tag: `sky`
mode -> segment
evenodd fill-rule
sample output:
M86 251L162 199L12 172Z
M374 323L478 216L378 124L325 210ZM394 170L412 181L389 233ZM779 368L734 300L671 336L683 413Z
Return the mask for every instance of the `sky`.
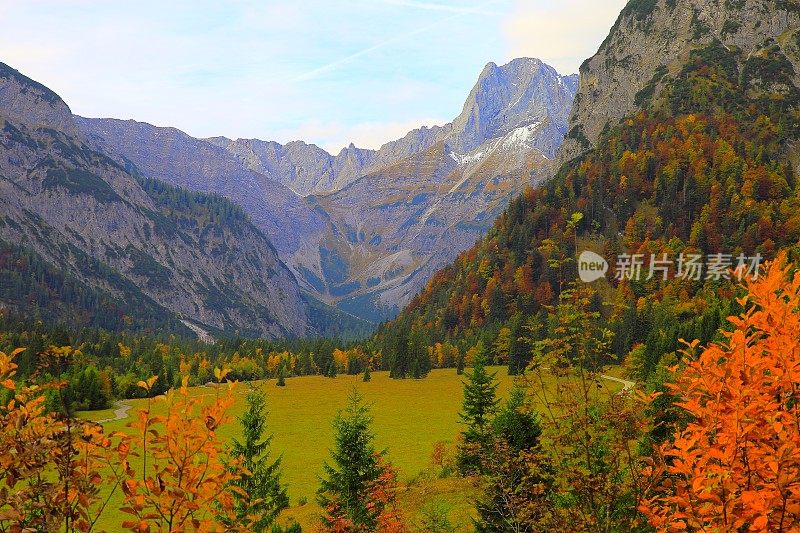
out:
M458 115L469 92L487 62L503 64L517 57L538 57L564 74L576 73L583 60L594 54L625 4L625 0L175 0L0 0L0 60L56 91L79 116L130 118L161 126L174 126L198 137L256 138L284 142L301 139L336 153L351 142L360 147L376 148L416 127L447 123Z

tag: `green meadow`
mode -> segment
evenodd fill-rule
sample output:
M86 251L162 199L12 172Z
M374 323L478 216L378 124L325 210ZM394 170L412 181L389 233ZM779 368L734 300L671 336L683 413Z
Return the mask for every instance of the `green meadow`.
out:
M431 453L435 442L444 441L452 445L461 429L458 414L462 402L463 379L453 368L433 371L423 380L391 380L386 372L373 372L371 382L363 382L361 376L341 375L335 378L316 376L288 378L285 387L276 387L274 379L253 384L267 391L269 431L273 433L272 456L282 455L283 481L288 485L291 507L284 513L287 520L295 520L305 527L312 525L319 510L315 502L315 494L324 461L328 460L333 437L331 422L338 411L346 405L347 397L354 386L371 406L376 447L387 451L388 457L397 470L402 486L399 498L402 509L412 524L419 522L421 509L431 503L447 510L451 521L457 524L468 524L476 488L467 480L457 478L439 479L424 474L431 468ZM125 430L136 410L146 405L147 400L130 400L131 407L126 418L103 424L107 431ZM246 406L245 399L249 384L237 384L235 391L236 402L230 413L231 417L239 416ZM503 399L514 382L504 367L494 368L499 383L498 394ZM124 516L116 511L107 511L100 522L101 529L116 531ZM232 417L232 422L222 427L218 434L225 440L240 436L238 424ZM217 393L214 386L192 387L189 394L213 399ZM114 409L81 414L86 418L101 420L114 416ZM110 509L117 509L122 498L120 491L111 503ZM153 401L154 411L163 410L163 402ZM613 382L606 382L611 390L620 388Z

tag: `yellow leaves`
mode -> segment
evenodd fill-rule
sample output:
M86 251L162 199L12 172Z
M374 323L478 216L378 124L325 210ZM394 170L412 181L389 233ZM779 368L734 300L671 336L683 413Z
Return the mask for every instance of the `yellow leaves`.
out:
M121 358L125 359L129 358L131 355L132 351L130 347L128 347L121 342L118 345L119 353Z
M122 489L126 499L123 511L135 518L125 522L124 527L130 531L166 530L166 524L200 524L201 530L214 531L223 529L215 520L207 518L218 514L217 505L218 497L237 474L227 468L220 459L225 451L225 445L214 432L228 420L226 413L233 403L232 389L209 404L202 398L189 396L185 377L179 391L171 390L159 401L166 405L166 414L160 417L152 416L149 409L138 413L138 419L128 426L138 430L133 441L118 445L120 455L124 457L133 449L141 451L141 461L146 464L146 469L137 475L127 460L123 460L125 478ZM218 381L225 380L229 370L216 368L213 374Z
M221 369L219 368L215 368L214 371L214 375L218 383L221 383L226 377L230 372L230 369L226 368Z
M156 374L145 381L138 381L137 386L145 390L149 393L151 391L154 384L157 381L158 377Z

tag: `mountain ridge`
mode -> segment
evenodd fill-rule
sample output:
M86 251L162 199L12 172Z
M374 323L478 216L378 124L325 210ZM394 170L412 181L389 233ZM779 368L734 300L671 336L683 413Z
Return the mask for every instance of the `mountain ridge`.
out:
M35 298L37 311L54 319L79 321L81 325L103 324L123 328L129 323L151 328L161 319L167 328L185 335L190 332L179 320L188 320L207 329L273 337L304 335L312 327L297 283L270 243L239 208L220 196L193 193L151 178L143 178L125 163L94 149L82 137L65 102L53 92L4 64L0 63L0 181L2 212L0 239L5 255L22 259L3 263L3 275L11 283L1 285L4 307L14 309L22 305L21 298ZM92 301L114 309L117 317L105 317ZM52 310L41 291L52 291L54 301ZM58 302L79 304L72 315ZM128 303L139 302L141 310Z
M191 189L218 192L242 205L272 241L305 290L325 302L376 322L390 316L420 288L431 268L418 269L432 261L438 267L476 240L489 226L483 213L498 214L506 202L532 180L541 180L551 173L553 159L567 129L567 116L577 84L576 76L562 76L538 59L520 58L502 66L487 63L456 119L442 126L420 127L374 151L348 146L334 156L315 146L297 140L284 145L269 141L215 137L197 140L175 129L160 129L112 119L80 119L82 130L99 144L133 162L146 175L155 175ZM427 160L450 172L448 194L432 189L401 201L406 218L387 230L394 236L372 235L372 249L358 242L360 221L372 228L381 226L381 197L417 187L431 188L413 175L393 176L391 184L378 177L398 165L414 168L414 159L441 142L448 157ZM437 230L416 226L416 211L457 210L464 223L454 220ZM443 251L421 253L422 241L402 232L456 234L449 241L441 239ZM507 161L486 156L498 150L516 154ZM449 190L456 184L473 186L459 196ZM223 161L229 170L226 182L217 170ZM344 190L359 196L357 203L341 197ZM367 181L373 185L371 190L352 184ZM481 198L479 193L488 185L492 192ZM384 264L387 268L375 275L375 266ZM388 259L399 254L400 263ZM505 139L515 130L517 137Z

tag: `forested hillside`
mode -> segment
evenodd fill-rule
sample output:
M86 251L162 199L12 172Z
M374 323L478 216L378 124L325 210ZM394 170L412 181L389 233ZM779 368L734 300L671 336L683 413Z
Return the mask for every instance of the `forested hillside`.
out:
M707 45L693 48L683 63L658 68L650 81L636 96L639 111L617 122L610 121L593 148L562 167L556 179L515 199L485 238L436 275L398 318L384 326L374 339L388 360L406 357L409 350L393 348L397 335L424 336L428 342L447 342L469 346L481 341L495 361L508 363L512 372L522 371L531 355L531 343L548 337L548 310L577 278L575 259L582 250L594 250L611 264L605 279L593 284L592 308L601 313L604 324L614 333L614 352L620 359L641 343L635 354L642 379L654 369L662 355L676 351L680 337L709 341L723 318L732 310L733 281L705 267L697 280L677 275L680 255L700 254L704 261L719 254L726 266L736 267L740 258L772 258L779 249L796 249L800 235L800 223L795 144L800 134L800 93L796 69L800 47L800 35L795 28L749 53L710 37ZM643 254L641 279L615 279L615 263L619 254ZM666 254L672 265L665 281L659 271L648 280L651 255L660 260ZM734 21L743 13L730 8L728 16Z

